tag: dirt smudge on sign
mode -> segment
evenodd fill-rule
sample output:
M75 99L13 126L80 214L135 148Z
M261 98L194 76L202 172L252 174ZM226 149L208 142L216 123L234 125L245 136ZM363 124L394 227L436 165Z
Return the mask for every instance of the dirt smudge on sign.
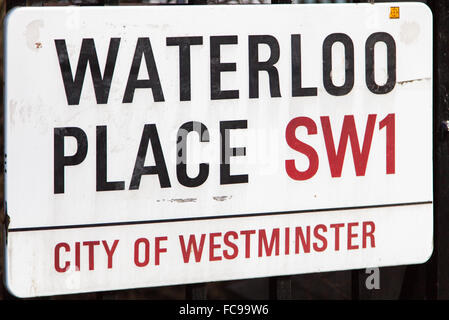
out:
M423 81L432 79L430 78L422 78L418 79L414 79L410 80L398 81L397 84L402 85L409 84L415 82Z
M401 25L400 34L400 41L406 44L410 44L416 40L419 36L420 32L420 27L418 23L416 22L405 22Z
M26 43L28 48L34 51L38 51L38 49L42 47L42 43L40 40L40 30L44 25L43 20L35 20L31 22L26 26L25 37L26 35Z
M222 202L228 200L229 200L233 197L231 196L215 196L212 198L216 201L218 201Z
M197 200L197 198L183 198L185 199L179 198L173 198L175 199L171 199L165 200L167 199L160 199L155 201L160 202L166 202L164 201L179 203L183 203L196 202Z

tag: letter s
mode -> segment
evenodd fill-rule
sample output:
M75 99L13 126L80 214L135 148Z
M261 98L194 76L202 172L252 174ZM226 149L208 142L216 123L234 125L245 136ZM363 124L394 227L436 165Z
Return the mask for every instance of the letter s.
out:
M303 126L307 128L308 135L317 134L317 127L314 121L307 117L298 117L291 120L287 125L285 134L287 143L291 148L297 151L302 153L308 157L309 161L309 165L308 169L304 171L298 171L295 165L295 160L286 160L285 165L286 171L290 178L297 180L306 180L312 178L316 173L318 169L319 164L319 160L318 155L314 148L309 145L302 142L296 138L295 131L299 126Z

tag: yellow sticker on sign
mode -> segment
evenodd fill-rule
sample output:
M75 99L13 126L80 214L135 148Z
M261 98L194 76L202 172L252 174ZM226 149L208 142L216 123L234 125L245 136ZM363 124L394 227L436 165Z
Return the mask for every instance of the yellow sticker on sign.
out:
M389 18L392 19L399 19L399 7L390 7L390 13Z

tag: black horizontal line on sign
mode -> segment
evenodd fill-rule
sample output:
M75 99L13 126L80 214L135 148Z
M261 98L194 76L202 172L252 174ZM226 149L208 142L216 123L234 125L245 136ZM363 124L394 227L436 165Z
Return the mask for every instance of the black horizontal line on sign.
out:
M167 219L149 220L122 222L101 223L73 225L51 226L34 227L14 228L8 229L8 232L18 232L39 231L63 229L86 228L106 227L115 226L162 223L191 221L225 219L234 218L277 215L284 214L310 213L317 212L336 211L379 208L388 207L406 206L430 204L434 201L422 201L420 202L400 203L377 205L356 206L350 207L331 208L288 211L273 212L253 213L241 214L222 216L209 216L201 217L179 218Z

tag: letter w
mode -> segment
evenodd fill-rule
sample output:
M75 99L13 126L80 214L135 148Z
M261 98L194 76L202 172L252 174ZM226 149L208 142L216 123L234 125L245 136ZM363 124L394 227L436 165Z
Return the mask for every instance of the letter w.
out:
M109 46L108 53L103 76L101 74L95 44L93 39L83 39L74 80L73 76L66 45L65 39L55 39L55 43L68 104L71 105L78 105L79 103L87 66L89 64L96 97L97 104L107 104L111 82L115 66L120 42L120 38L111 38Z
M196 263L197 262L200 262L204 245L205 238L206 234L202 234L201 237L200 243L198 248L195 237L194 235L190 235L187 247L187 249L185 243L184 238L181 234L179 237L184 263L188 263L190 259L190 256L193 248Z
M332 177L340 177L341 175L348 139L350 140L356 174L358 176L364 176L365 174L368 158L371 145L376 118L376 114L370 114L368 116L362 150L361 152L353 115L346 115L344 119L337 153L335 149L333 136L328 115L321 117L321 121L324 138Z

